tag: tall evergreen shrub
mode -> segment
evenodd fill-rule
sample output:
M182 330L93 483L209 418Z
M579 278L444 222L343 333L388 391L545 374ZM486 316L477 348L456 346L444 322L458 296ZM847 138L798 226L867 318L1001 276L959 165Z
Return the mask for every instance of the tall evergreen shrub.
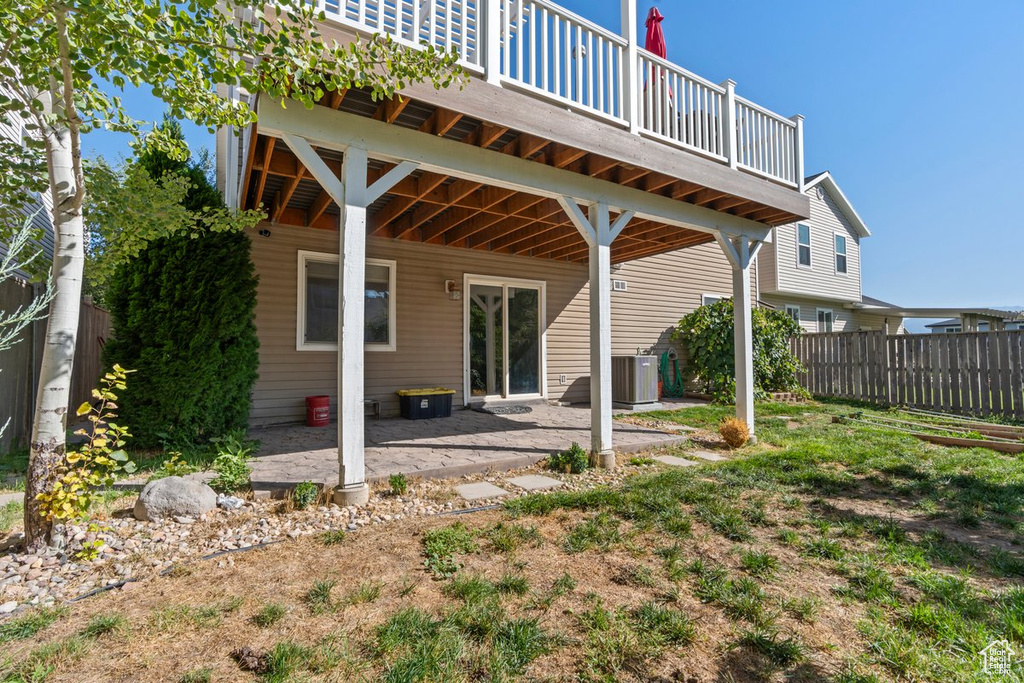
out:
M118 267L110 283L108 299L114 332L104 351L104 361L138 371L120 399L120 419L131 428L134 444L145 449L169 440L175 443L201 443L246 426L258 364L258 343L254 322L257 278L250 257L250 242L245 233L208 231L198 236L178 234L153 241L138 257ZM178 161L153 150L142 150L137 160L154 178L166 173L184 174L193 185L185 201L191 211L223 206L219 193L208 178L203 164L192 160Z

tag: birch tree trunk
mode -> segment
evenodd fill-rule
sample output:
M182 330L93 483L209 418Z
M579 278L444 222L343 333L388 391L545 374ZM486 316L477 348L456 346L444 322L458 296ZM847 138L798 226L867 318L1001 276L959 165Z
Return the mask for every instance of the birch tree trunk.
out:
M35 498L38 493L51 491L65 459L67 420L84 270L84 225L82 208L84 193L79 124L74 105L66 25L63 14L58 13L57 24L61 51L59 72L63 81L54 80L49 98L43 98L57 122L45 127L44 137L53 209L55 242L50 284L55 293L49 310L34 418L25 496L25 528L27 549L34 550L63 541L54 535L52 522L47 520Z

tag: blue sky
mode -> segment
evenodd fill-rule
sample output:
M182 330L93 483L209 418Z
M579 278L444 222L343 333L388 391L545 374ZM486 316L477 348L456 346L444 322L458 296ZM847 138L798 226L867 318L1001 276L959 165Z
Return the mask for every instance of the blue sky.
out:
M805 114L806 170L830 170L874 234L863 245L864 293L907 306L1024 306L1021 239L1024 227L1019 206L1024 187L1024 1L996 0L983 3L937 0L772 3L738 0L708 3L638 0L639 19L656 3L663 15L670 60L717 83L732 77L739 93L784 115ZM618 0L563 0L559 3L610 29L619 26ZM111 134L94 133L86 140L85 151L113 158L128 152L125 139ZM158 119L162 109L153 99L136 92L126 98L136 116ZM205 130L185 126L191 147L214 144Z

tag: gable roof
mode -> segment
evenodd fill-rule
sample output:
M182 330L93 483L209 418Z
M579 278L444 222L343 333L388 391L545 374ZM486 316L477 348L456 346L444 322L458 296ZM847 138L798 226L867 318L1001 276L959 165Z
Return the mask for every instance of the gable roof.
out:
M805 193L818 185L822 185L836 203L839 208L858 234L862 237L871 237L871 232L841 190L829 171L824 171L805 179Z

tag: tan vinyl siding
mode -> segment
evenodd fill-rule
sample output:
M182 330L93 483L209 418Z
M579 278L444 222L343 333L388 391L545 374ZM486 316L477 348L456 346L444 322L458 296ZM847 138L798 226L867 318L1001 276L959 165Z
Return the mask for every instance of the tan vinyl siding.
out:
M671 345L669 337L681 317L701 305L703 294L731 297L732 287L731 267L717 243L707 243L690 248L628 262L612 275L613 280L626 280L627 292L612 292L612 354L633 354L636 349L662 351Z
M777 276L761 281L761 292L814 296L848 302L861 301L861 273L859 235L822 185L817 185L809 190L811 214L810 220L799 222L810 226L811 248L811 264L810 268L797 265L797 223L780 226L774 230L774 244L766 246L773 251L770 269L777 271ZM847 237L847 274L837 273L835 269L835 237L837 233ZM820 188L822 197L817 196Z
M396 390L407 387L442 386L455 389L454 405L463 405L463 301L450 301L444 291L444 280L453 279L461 285L466 274L545 281L547 398L581 402L589 398L589 293L587 265L502 255L389 240L369 239L367 257L396 261L397 351L365 353L366 396L381 401L384 415L398 413ZM336 232L267 224L272 236L264 239L251 229L252 256L260 277L256 321L261 344L259 378L255 387L251 421L255 426L304 420L304 397L312 395L329 394L333 411L336 406L336 352L296 351L296 316L299 250L336 254L338 239ZM627 263L613 273L613 278L627 281L627 292L612 292L613 354L633 354L637 348L663 350L669 345L669 335L680 317L700 305L702 294L728 295L731 291L731 270L719 247L712 243Z
M443 386L457 390L453 403L463 405L463 301L450 301L444 290L445 279L455 279L461 287L464 273L546 281L548 398L559 398L570 388L578 401L586 398L586 383L577 380L588 373L586 266L402 242L370 239L366 250L369 258L396 260L397 351L365 353L366 397L380 400L384 414L395 414L398 409L396 390L409 387ZM298 421L304 418L304 397L323 393L331 397L333 411L336 405L336 352L296 351L296 319L298 250L337 253L338 233L270 224L271 237L261 238L252 230L253 258L260 276L256 321L260 342L260 375L255 388L251 422L256 425ZM560 386L558 374L567 374L567 384Z

